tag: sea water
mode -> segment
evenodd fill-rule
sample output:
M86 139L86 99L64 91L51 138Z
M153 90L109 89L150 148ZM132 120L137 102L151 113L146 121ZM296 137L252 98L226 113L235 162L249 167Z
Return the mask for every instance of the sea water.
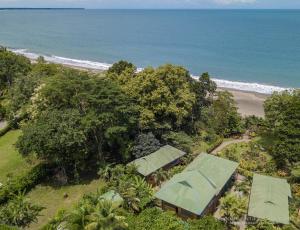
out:
M220 86L256 92L266 93L287 88L300 88L300 10L4 10L0 11L0 44L8 47L17 52L33 58L43 54L49 61L96 69L107 69L113 63L122 59L133 62L137 67L157 66L167 63L185 66L193 76L198 76L204 72L209 72Z

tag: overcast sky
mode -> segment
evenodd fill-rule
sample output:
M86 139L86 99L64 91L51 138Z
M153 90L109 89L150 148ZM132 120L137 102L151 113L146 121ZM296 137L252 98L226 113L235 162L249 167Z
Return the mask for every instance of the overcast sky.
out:
M300 9L300 0L0 0L0 7L74 7L97 8L164 8L265 8L279 8Z

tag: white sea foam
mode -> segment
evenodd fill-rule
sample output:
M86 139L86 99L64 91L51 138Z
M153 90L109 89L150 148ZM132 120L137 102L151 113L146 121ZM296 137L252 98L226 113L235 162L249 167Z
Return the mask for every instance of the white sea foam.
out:
M43 56L46 61L55 63L68 65L76 67L92 69L97 70L107 70L112 64L91 61L85 60L81 60L68 58L56 56L49 56L41 55L27 51L26 49L10 49L17 54L21 54L31 59L36 59L40 56ZM245 91L261 93L266 94L270 94L276 91L292 90L290 88L286 88L275 86L267 85L256 83L250 83L234 81L225 80L213 78L217 85L219 87L238 90ZM138 68L138 71L142 71L142 68ZM192 76L195 78L197 77Z

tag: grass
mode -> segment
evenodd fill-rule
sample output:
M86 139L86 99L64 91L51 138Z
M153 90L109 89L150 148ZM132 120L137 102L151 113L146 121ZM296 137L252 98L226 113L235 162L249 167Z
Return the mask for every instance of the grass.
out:
M4 184L7 178L7 175L17 176L31 169L33 165L27 162L18 152L14 146L18 138L21 134L21 130L13 130L4 135L5 136L0 137L0 182Z
M82 198L84 194L89 194L87 193L95 192L103 186L104 182L100 180L94 180L88 183L83 184L64 186L57 188L47 185L39 185L30 192L27 196L32 203L40 205L46 208L41 212L42 217L41 215L38 219L38 223L32 223L29 229L39 229L45 225L58 211L62 209L66 209L66 210L70 209ZM68 196L67 198L63 198L66 193Z

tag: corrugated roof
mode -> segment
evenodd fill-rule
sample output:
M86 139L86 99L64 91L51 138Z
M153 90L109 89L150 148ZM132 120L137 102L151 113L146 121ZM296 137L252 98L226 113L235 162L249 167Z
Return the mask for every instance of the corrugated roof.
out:
M267 219L271 221L276 223L289 224L289 212L288 197L291 197L291 191L290 186L285 179L276 178L257 174L254 174L249 204L248 215L249 216L262 219Z
M235 171L238 166L238 163L234 162L208 154L202 153L181 173L176 175L163 186L155 195L156 198L162 200L196 214L201 215L214 196L219 194L220 191Z
M106 200L111 201L114 207L118 207L122 205L124 201L122 197L115 191L114 190L110 190L99 197L99 200Z
M155 152L151 154L141 158L137 159L129 164L135 164L137 167L137 171L144 176L147 176L161 168L165 166L179 158L185 155L186 153L180 150L168 145L165 145Z

